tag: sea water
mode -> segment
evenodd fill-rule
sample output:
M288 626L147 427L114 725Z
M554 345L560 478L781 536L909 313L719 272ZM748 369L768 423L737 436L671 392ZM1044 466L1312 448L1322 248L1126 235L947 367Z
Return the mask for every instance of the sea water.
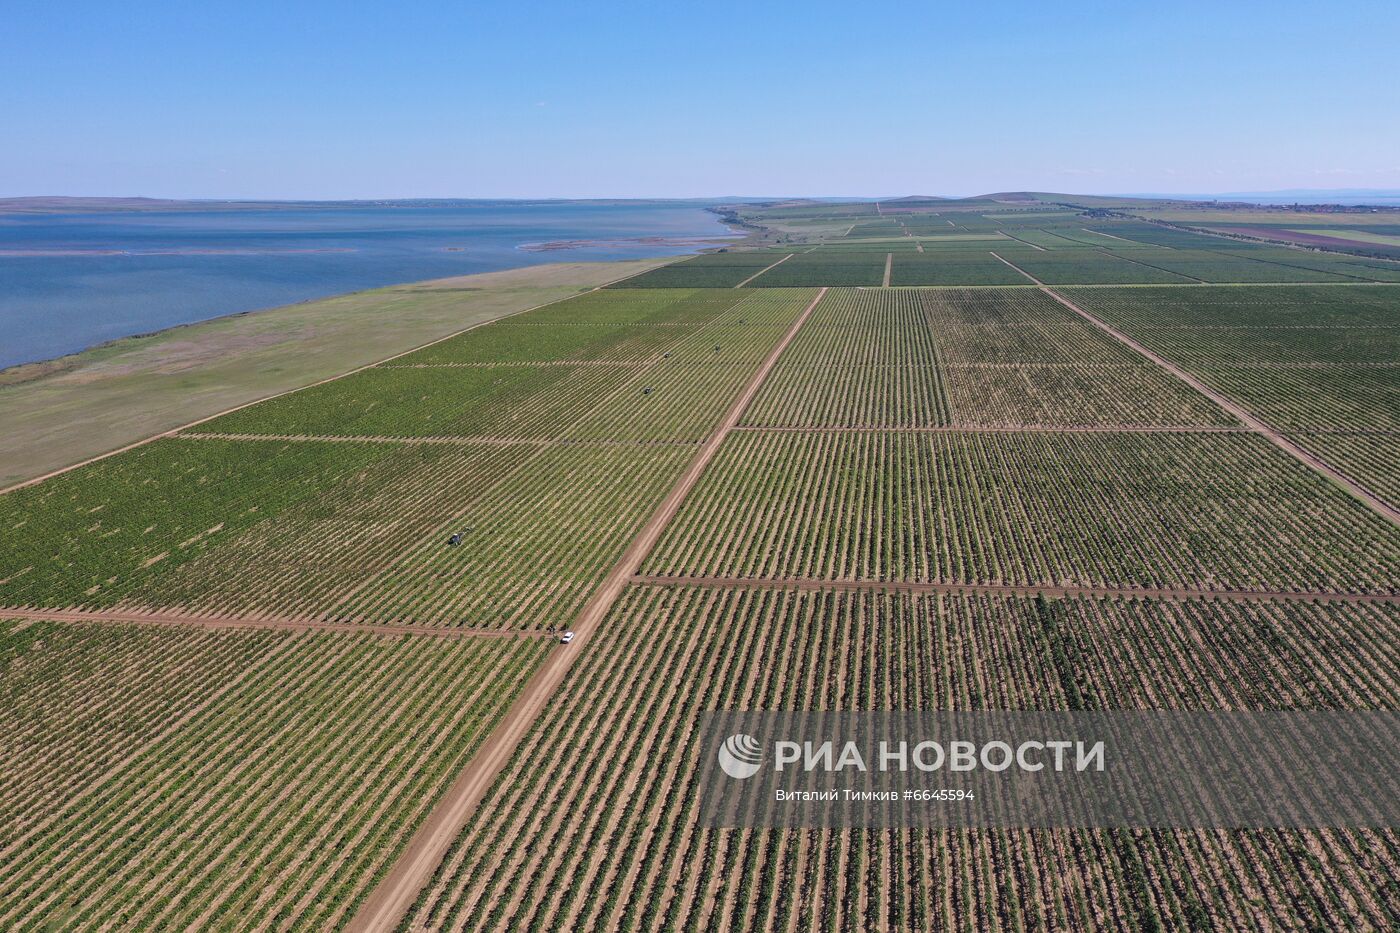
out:
M625 242L638 237L720 237L729 233L714 214L687 203L471 202L426 205L286 206L278 208L0 215L0 368L59 356L114 339L224 315L391 284L562 261L627 259L692 252L695 245ZM520 246L555 241L603 241L565 250L529 251Z

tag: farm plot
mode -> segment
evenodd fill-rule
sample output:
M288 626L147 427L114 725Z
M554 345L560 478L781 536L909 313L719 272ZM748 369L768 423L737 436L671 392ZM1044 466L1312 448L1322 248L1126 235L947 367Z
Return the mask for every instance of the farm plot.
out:
M1192 289L1170 295L1164 290L1073 290L1074 301L1184 368L1270 425L1290 433L1299 444L1387 500L1394 501L1400 474L1387 436L1365 437L1368 433L1400 431L1400 368L1395 365L1400 349L1400 297L1392 288L1359 286L1346 288Z
M1330 273L1356 281L1387 282L1400 282L1400 263L1389 261L1283 248L1264 248L1248 252L1251 259L1281 267L1290 267Z
M600 403L638 377L639 368L626 364L584 365L580 364L501 367L376 367L217 418L201 426L205 431L234 434L328 436L445 437L547 438L558 436L576 417L580 410Z
M450 639L319 633L161 630L0 622L6 725L0 747L10 788L0 861L0 923L8 929L60 927L66 929L271 927L322 930L343 924L548 651L548 643L534 638Z
M425 538L396 557L388 567L365 578L332 608L317 614L330 618L358 621L403 621L432 625L505 628L541 628L568 624L695 453L691 446L592 446L569 444L547 448L450 518L453 527L470 530L459 547L447 547L440 535Z
M1214 426L1235 424L1218 406L1037 289L943 289L919 293L936 340L952 425L989 427L1036 426Z
M670 264L613 284L610 288L616 289L694 287L705 288L731 288L782 257L768 252L754 251L705 254L681 262Z
M1332 428L1400 430L1400 368L1336 366L1324 367L1208 367L1198 367L1194 374L1204 382L1239 403L1271 426L1287 429Z
M878 252L917 251L919 240L904 236L885 239L852 240L838 240L816 246L809 251L804 249L801 254L806 255L814 254L845 255L854 252Z
M815 294L809 289L747 290L741 302L673 346L668 357L653 363L633 384L584 415L565 435L570 440L605 440L650 443L700 442L709 436L731 402Z
M264 435L478 438L544 440L569 436L582 421L590 420L583 437L613 439L691 439L715 418L716 392L722 392L743 365L758 362L811 295L810 290L786 290L768 297L745 290L725 289L678 293L673 301L659 300L657 290L584 296L576 316L591 323L573 324L572 301L549 307L536 324L525 316L514 322L480 329L486 350L515 337L524 342L513 353L543 355L569 352L601 358L504 366L407 366L402 359L224 416L201 426L209 432ZM568 344L568 331L629 315L634 302L653 309L651 324L603 327L614 336L582 344ZM663 384L671 403L652 405L655 416L639 413L637 405ZM468 353L470 333L460 346L428 349L439 354ZM720 369L679 368L682 359L719 364ZM624 357L645 351L644 359L609 360L615 351Z
M1296 432L1289 435L1290 439L1330 464L1395 508L1400 508L1400 431L1381 433L1370 431L1333 431Z
M750 283L750 287L839 286L880 286L883 278L887 250L801 253L764 273Z
M1242 283L1261 282L1284 283L1333 282L1356 281L1345 276L1298 266L1257 261L1255 252L1244 250L1237 251L1176 249L1151 253L1150 258L1133 254L1133 258L1165 270L1193 277L1209 283Z
M1192 280L1185 276L1124 259L1109 251L1085 249L1065 249L1017 253L1014 263L1031 276L1049 285L1159 283L1187 283Z
M924 597L818 592L636 587L628 591L561 689L557 714L538 721L440 866L404 927L413 930L610 929L954 929L973 922L981 930L1367 925L1400 918L1400 898L1387 880L1400 864L1400 840L1391 832L1348 833L1022 830L713 830L697 828L698 716L712 709L777 710L1159 708L1390 708L1397 700L1394 647L1400 621L1393 607Z
M1115 250L1152 250L1161 249L1151 244L1147 244L1118 237L1116 233L1108 230L1097 231L1090 228L1074 225L1073 222L1042 231L1068 243L1059 244L1058 248L1088 247Z
M930 250L923 253L895 255L892 267L891 286L968 285L1025 285L1030 283L1025 277L993 256L990 251ZM1016 251L1017 257L1030 250Z
M1376 367L1400 365L1400 327L1343 326L1261 327L1245 328L1223 325L1182 328L1142 327L1140 341L1158 353L1189 368L1221 366L1288 367L1326 367L1339 366Z
M1003 235L993 233L989 234L935 235L920 236L917 241L924 250L945 250L1012 249L1025 248L1024 244Z
M1253 434L999 433L795 435L746 432L732 435L643 566L647 575L778 579L879 580L1248 590L1393 592L1400 589L1400 531L1263 439Z
M462 518L497 487L528 466L539 450L529 445L428 445L387 445L376 469L353 472L325 485L321 492L262 522L227 535L170 572L141 578L123 591L122 602L132 606L184 607L221 615L321 616L376 573L384 572L407 552L429 545L445 547L450 536L464 530ZM478 547L480 539L468 534L466 547Z
M372 485L394 467L384 459L393 449L387 445L164 439L0 497L0 528L5 529L5 547L0 550L0 605L61 607L74 605L109 606L143 587L155 590L176 568L227 539L317 498L324 489L360 474Z
M1253 249L1249 243L1230 242L1222 238L1145 222L1128 221L1109 225L1100 223L1085 224L1089 229L1110 233L1116 236L1142 243L1177 249L1217 249L1227 245L1232 248Z
M600 290L477 328L392 361L387 366L458 364L497 364L531 362L610 360L636 361L651 357L680 335L678 330L699 328L738 301L726 290L632 288L626 291Z
M1172 288L1102 289L1068 289L1063 292L1078 304L1114 326L1126 329L1136 338L1146 340L1147 329L1214 327L1226 328L1309 327L1400 327L1400 293L1389 287L1360 285L1343 289L1302 285L1284 288L1249 287L1176 289ZM1240 334L1241 341L1253 340L1251 334Z
M933 335L929 327L922 293L887 289L872 290L840 289L829 291L785 352L744 418L743 424L767 426L921 426L947 423L947 408L942 390Z

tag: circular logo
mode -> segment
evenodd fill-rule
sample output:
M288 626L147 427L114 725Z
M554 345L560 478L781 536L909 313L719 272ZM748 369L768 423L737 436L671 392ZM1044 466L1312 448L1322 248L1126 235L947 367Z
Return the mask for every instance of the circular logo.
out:
M746 734L735 734L727 738L722 744L718 752L718 760L723 771L732 778L741 779L749 778L758 772L762 764L762 750L757 740Z

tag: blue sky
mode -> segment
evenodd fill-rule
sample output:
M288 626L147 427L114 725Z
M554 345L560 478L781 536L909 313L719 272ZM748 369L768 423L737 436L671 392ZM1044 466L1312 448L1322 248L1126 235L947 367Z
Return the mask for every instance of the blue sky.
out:
M5 1L0 23L0 102L6 138L0 149L0 196L48 194L290 198L973 194L990 191L1189 192L1400 186L1400 4L1389 2L996 3L782 2L543 3L178 2Z

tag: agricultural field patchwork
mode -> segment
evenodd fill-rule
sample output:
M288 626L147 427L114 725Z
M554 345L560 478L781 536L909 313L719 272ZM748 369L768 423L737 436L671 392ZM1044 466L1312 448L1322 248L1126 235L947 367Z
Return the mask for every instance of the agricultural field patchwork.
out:
M1400 619L1393 607L942 596L641 586L630 589L560 691L558 715L540 719L415 904L407 929L947 929L976 920L982 929L1161 929L1268 924L1282 908L1312 924L1367 923L1400 916L1400 900L1387 879L1400 861L1400 840L1391 832L1344 833L1037 830L718 830L697 828L698 718L705 710L836 710L1168 708L1191 709L1357 708L1396 701L1394 646ZM1318 669L1309 662L1321 650L1329 662Z
M1400 506L1400 290L1397 264L1219 238L1124 215L1134 204L1083 208L1030 196L736 208L760 246L705 254L465 332L363 370L244 408L0 496L0 689L3 693L0 924L15 929L341 929L406 865L413 902L401 929L1356 929L1400 926L1400 834L1378 831L1001 830L707 830L697 822L697 717L706 710L1039 709L1393 709L1400 696L1400 528L1372 497ZM1361 486L1354 491L1130 344L1136 340ZM413 836L447 802L465 816L429 837ZM1057 294L1121 332L1095 327Z
M646 574L668 577L926 581L950 583L1345 592L1400 592L1400 530L1253 434L1015 433L842 433L808 434L746 432L732 436L643 567Z
M1066 290L1077 303L1191 373L1347 475L1394 502L1400 474L1396 459L1385 455L1400 432L1400 293L1389 287L1359 286L1340 288L1232 288L1180 290Z

